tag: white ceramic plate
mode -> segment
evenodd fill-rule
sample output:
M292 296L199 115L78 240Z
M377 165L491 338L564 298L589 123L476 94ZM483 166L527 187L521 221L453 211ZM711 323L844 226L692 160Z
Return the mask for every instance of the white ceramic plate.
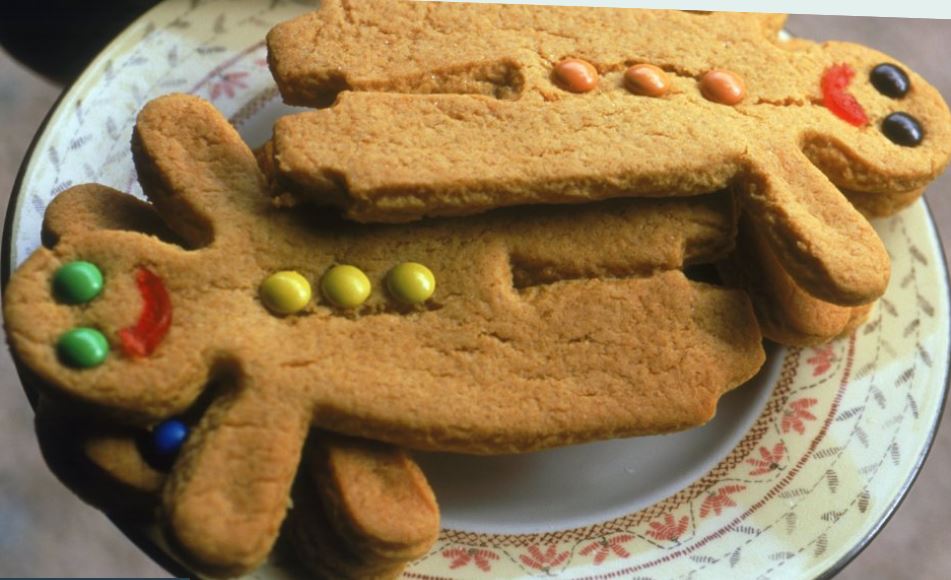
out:
M772 349L762 374L723 400L716 419L701 429L668 436L604 442L519 456L481 457L428 454L419 458L440 499L445 529L433 550L404 573L408 578L514 577L518 576L625 577L821 576L836 571L870 540L906 493L930 446L946 392L949 340L948 285L940 246L924 203L918 203L899 215L875 224L893 258L892 284L866 324L851 337L817 349ZM166 1L135 23L104 51L65 95L38 136L14 194L5 234L4 273L39 246L41 217L50 199L68 186L92 180L140 195L128 147L134 116L147 99L169 92L190 92L209 99L232 120L253 147L268 139L274 119L291 110L281 104L266 65L263 37L271 26L313 7L312 3L242 0ZM145 549L175 569L155 548L162 543L153 533L126 529ZM294 573L275 560L252 575L261 578L286 578Z

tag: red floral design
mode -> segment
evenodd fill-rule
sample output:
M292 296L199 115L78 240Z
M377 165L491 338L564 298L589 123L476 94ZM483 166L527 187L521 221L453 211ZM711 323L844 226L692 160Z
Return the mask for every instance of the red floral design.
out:
M688 527L689 519L686 515L682 516L679 521L675 521L672 514L665 514L663 523L657 520L648 524L652 528L648 535L659 541L675 541L681 537Z
M233 98L237 88L247 88L247 84L242 80L250 74L246 72L236 72L219 75L221 79L211 84L211 100L216 100L223 94L229 98Z
M836 361L836 357L832 343L813 349L814 355L807 359L807 363L813 365L813 376L815 377L825 373L831 368L832 363Z
M443 550L442 556L451 560L449 567L455 569L466 566L471 562L482 571L487 572L491 571L491 561L498 560L499 556L490 550L477 548L465 548L460 547Z
M759 447L760 459L752 458L747 458L746 463L755 467L749 474L751 476L759 476L780 468L779 463L783 458L785 454L785 447L782 442L778 442L771 450L763 446Z
M701 505L700 512L700 518L706 517L712 510L716 515L720 515L722 510L727 507L733 507L737 505L730 496L733 494L744 490L746 486L734 484L725 486L716 491L711 493L706 497Z
M631 555L622 544L634 539L632 535L622 534L610 538L604 537L584 547L580 552L581 555L586 556L594 553L594 564L599 565L605 561L609 554L613 552L617 556L621 558L626 558Z
M528 567L548 573L551 569L560 565L569 557L569 551L563 551L559 553L557 550L557 544L549 544L544 554L538 545L533 545L528 548L528 553L520 556L520 561Z
M816 420L816 416L811 413L808 409L818 402L816 398L804 398L792 402L783 414L781 425L781 429L783 433L788 433L791 429L796 431L800 435L804 433L805 429L804 421Z

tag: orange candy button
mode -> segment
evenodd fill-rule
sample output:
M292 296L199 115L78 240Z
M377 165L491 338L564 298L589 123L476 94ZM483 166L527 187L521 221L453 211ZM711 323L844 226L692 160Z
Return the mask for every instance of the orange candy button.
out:
M599 75L595 67L586 61L570 58L562 61L557 64L554 69L554 78L559 85L566 90L576 93L581 93L588 92L596 88L599 80Z
M704 97L710 101L726 105L735 105L742 101L746 93L745 84L739 75L728 70L714 69L704 74L700 81L700 90Z
M670 80L667 74L663 70L656 66L649 64L637 64L628 68L625 73L625 84L630 91L636 94L652 97L657 97L662 96L667 93L670 87Z

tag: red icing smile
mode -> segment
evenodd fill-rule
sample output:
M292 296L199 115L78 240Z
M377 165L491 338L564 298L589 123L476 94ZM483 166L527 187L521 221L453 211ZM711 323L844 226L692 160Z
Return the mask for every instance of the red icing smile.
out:
M136 273L136 282L143 301L143 307L136 325L118 331L123 352L129 357L142 357L149 356L162 341L171 324L172 316L172 308L170 298L162 280L154 273L144 267L138 269Z
M863 108L851 93L846 90L856 72L849 65L840 64L829 67L823 74L821 81L821 87L823 98L823 104L836 116L855 126L860 127L868 124L868 118Z

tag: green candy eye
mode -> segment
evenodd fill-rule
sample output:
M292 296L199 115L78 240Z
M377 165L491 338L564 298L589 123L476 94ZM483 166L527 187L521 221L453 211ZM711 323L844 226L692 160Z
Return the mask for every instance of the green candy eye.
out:
M59 268L53 276L53 292L57 299L67 304L82 304L90 301L100 294L103 288L103 275L97 266L87 261L73 261Z
M62 335L57 342L56 347L57 355L62 363L73 368L90 368L98 366L104 362L109 352L109 345L104 335L96 329L80 327L71 330Z

